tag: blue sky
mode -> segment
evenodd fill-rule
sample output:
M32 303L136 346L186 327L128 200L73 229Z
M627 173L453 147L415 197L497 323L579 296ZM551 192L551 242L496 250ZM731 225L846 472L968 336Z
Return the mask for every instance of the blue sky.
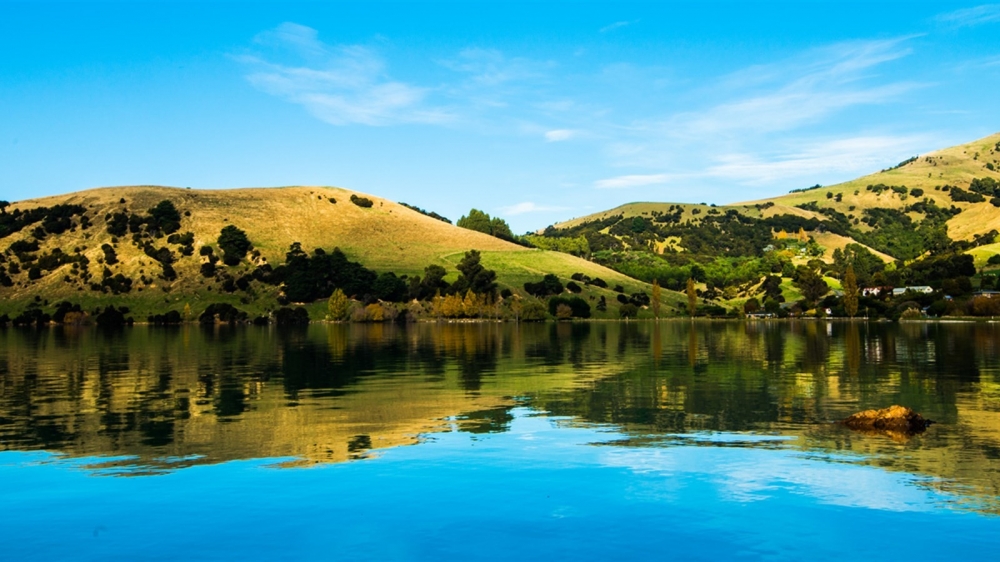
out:
M878 170L913 155L1000 132L1000 4L929 2L744 2L306 3L0 2L0 199L16 200L109 185L153 184L213 188L310 184L342 186L435 210L455 220L473 206L506 218L517 232L638 200L727 203L769 196L818 183L827 185Z

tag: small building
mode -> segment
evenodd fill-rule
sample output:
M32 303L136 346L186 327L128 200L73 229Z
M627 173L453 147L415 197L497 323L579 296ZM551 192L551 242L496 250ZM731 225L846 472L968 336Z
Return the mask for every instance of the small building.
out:
M981 290L973 293L973 297L998 298L1000 298L1000 291L985 290L985 291Z
M892 292L893 296L899 296L904 294L908 292L927 294L933 293L934 289L929 286L908 286L906 287L893 289Z
M876 297L887 294L891 293L893 291L893 287L866 287L861 289L861 293L863 297Z

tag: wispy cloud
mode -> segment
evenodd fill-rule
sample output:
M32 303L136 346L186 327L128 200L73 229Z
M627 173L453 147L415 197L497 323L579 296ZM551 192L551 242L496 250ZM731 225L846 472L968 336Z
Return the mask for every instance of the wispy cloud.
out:
M638 23L639 20L632 20L630 21L618 21L601 28L598 33L607 33L633 24Z
M670 129L691 136L715 135L719 133L740 134L747 129L758 133L788 130L823 119L835 112L853 106L886 103L915 88L916 84L904 82L868 86L863 79L877 66L907 56L912 51L904 45L905 39L890 40L843 43L814 51L798 58L769 65L755 66L723 78L718 86L725 89L752 90L745 97L721 103L706 110L680 114L670 120Z
M602 189L619 189L643 186L663 184L667 183L671 176L667 174L649 174L647 175L625 175L599 180L594 183L595 187Z
M987 4L963 9L938 15L934 18L939 22L958 27L964 27L973 26L1000 21L1000 4Z
M513 205L500 208L501 213L508 216L520 215L528 213L545 212L563 211L567 210L567 207L540 205L530 201L528 202L523 202Z
M369 48L357 45L328 45L319 40L315 29L292 23L284 23L275 29L260 34L255 39L256 45L270 50L269 55L247 54L236 57L249 70L245 78L259 90L302 106L316 117L334 125L360 124L377 126L401 123L441 123L450 121L454 117L448 109L427 104L430 89L392 79L387 73L385 61ZM283 58L294 58L298 64L273 62Z
M470 48L461 51L455 58L439 61L442 65L449 69L469 75L475 84L492 87L511 82L544 77L546 70L554 66L552 62L537 61L525 58L505 56L501 51L494 49Z
M578 132L573 130L565 129L548 130L544 135L547 142L557 142L569 140L578 135Z
M862 136L811 143L801 149L764 156L747 153L731 153L720 156L715 164L708 167L701 175L708 177L740 181L748 185L765 185L781 180L833 173L838 174L860 174L876 170L885 165L886 155L901 154L911 154L929 141L928 136L913 135L909 136Z
M893 103L923 85L911 82L880 80L880 66L909 56L908 38L847 42L815 49L783 61L749 67L707 83L701 91L714 102L656 118L638 119L617 130L605 147L616 166L642 169L645 173L602 179L594 183L595 188L610 189L660 185L693 187L726 181L730 189L738 185L793 184L805 178L828 178L877 170L885 165L885 158L926 146L927 138L908 135L877 134L833 136L827 127L831 120L849 109ZM825 130L823 137L817 138L817 130Z

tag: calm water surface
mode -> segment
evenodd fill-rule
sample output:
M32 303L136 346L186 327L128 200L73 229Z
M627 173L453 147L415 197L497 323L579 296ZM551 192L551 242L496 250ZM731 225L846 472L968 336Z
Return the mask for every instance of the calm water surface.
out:
M311 326L297 331L268 328L136 328L111 334L90 329L0 330L0 560L214 559L826 559L900 557L915 559L995 559L1000 549L1000 327L990 324L741 323L682 321L540 325ZM938 422L918 437L858 434L831 423L862 408L907 404Z

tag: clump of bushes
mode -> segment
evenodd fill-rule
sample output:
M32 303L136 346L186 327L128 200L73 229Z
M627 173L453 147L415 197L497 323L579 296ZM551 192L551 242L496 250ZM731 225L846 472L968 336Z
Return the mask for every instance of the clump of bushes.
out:
M350 198L351 202L360 207L365 208L369 208L373 206L373 202L371 199L364 197L360 197L353 193Z

